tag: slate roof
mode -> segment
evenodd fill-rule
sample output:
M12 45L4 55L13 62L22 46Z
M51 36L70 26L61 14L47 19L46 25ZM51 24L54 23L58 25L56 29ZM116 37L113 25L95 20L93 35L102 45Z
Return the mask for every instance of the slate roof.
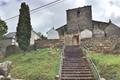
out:
M68 24L64 25L56 29L58 31L59 35L64 35L64 32L67 32L67 25Z
M62 30L64 30L67 25L67 24L64 25L56 29L57 31Z
M104 22L92 20L92 24L96 24L105 25L101 27L102 26L98 27L102 30L104 30L109 24L109 22ZM66 24L56 29L57 31L64 30L64 28L68 25Z
M7 34L4 36L8 39L10 39L14 38L15 35L16 37L16 32L11 32Z
M5 38L10 39L11 39L15 38L16 34L16 32L11 32L7 34L6 33ZM40 35L36 32L33 30L31 31L33 32L40 37Z

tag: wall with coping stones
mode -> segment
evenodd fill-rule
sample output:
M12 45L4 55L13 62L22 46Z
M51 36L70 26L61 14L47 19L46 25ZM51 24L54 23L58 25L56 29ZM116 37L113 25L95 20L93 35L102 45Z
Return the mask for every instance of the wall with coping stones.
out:
M117 44L120 43L120 39L119 38L113 38L113 37L112 38L92 38L92 39L85 39L81 41L81 46L86 48L89 49L90 51L94 51L99 53L111 54L111 53L119 53L118 51L116 51L115 47L116 47ZM117 50L118 50L118 49Z
M41 40L39 39L35 41L35 46L34 44L35 49L44 48L54 47L52 46L56 47L62 47L63 45L63 40L57 39L53 39Z
M84 47L90 50L90 51L94 51L100 53L104 53L109 54L113 53L116 54L120 54L120 49L117 48L120 48L120 44L119 46L120 42L120 38L117 38L113 36L114 37L106 38L96 38L82 39L82 41L80 43L81 47ZM34 44L35 49L43 48L47 48L55 46L53 47L62 47L64 43L64 40L55 39L53 40L36 40L35 42L35 46Z

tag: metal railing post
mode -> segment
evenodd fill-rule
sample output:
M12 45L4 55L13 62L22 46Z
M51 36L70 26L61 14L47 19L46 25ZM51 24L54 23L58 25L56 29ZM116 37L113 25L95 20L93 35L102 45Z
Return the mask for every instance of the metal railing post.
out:
M92 59L86 56L87 60L90 64L90 67L93 73L95 78L97 79L95 80L100 80L101 78L101 77L96 66L92 60ZM84 47L83 49L85 52L86 53L88 53L89 49L88 49ZM86 51L86 50L87 50L88 51ZM85 54L85 55L86 55L87 54Z
M60 56L60 60L59 73L59 79L57 80L61 80L62 67L63 63L63 59L65 46L63 46L62 51Z

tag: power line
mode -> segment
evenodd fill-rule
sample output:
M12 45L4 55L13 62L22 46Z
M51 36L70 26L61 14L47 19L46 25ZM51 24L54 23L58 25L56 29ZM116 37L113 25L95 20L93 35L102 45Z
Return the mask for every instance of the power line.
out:
M55 3L60 1L62 0L58 0L54 1L44 5L31 10L31 12L36 10L47 6Z
M60 0L59 1L59 2L54 3L50 5L45 6L44 8L48 8L53 6L59 3L60 3L60 1L62 1L61 2L65 0ZM32 14L39 11L35 10L33 12L32 10L30 14ZM42 8L43 8L43 7L42 6ZM39 9L40 9L40 8L39 7Z
M20 15L15 15L17 16L14 16L10 18L3 20L6 21L10 20L19 16Z
M42 6L35 8L29 11L31 12L35 11L41 8L43 8L47 6L51 5L60 1L63 1L61 0L58 0L51 2ZM10 18L4 20L6 21L10 20L19 16L20 15L17 15Z

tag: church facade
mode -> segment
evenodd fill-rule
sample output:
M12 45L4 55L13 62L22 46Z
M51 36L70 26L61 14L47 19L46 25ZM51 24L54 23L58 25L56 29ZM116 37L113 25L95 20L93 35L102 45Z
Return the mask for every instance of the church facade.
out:
M100 37L98 38L107 37L111 37L113 36L120 37L120 27L119 27L113 23L112 23L110 19L109 22L104 22L92 20L92 10L91 6L85 6L83 7L76 8L74 9L70 9L66 11L67 15L67 24L64 24L66 25L59 27L61 28L55 29L58 31L60 39L61 38L65 38L65 36L70 38L69 39L73 40L71 43L68 44L74 44L72 43L78 44L81 42L78 42L78 38L80 40L85 38ZM76 41L75 41L72 39L75 39L76 37Z

